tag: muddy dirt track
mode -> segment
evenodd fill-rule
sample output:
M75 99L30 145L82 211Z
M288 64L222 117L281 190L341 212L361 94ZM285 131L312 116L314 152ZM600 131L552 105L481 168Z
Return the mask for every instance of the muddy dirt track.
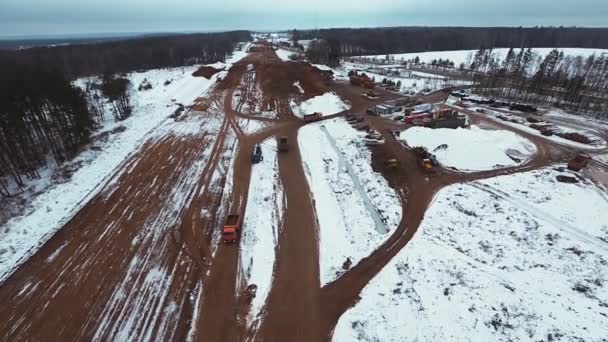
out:
M332 91L351 101L353 113L362 113L374 103L398 97L380 90L381 97L373 102L360 96L362 90L341 82L331 82L326 74L305 63L283 63L269 47L259 46L233 68L182 120L162 126L120 169L102 190L32 257L0 286L0 336L7 341L34 340L162 340L237 341L252 340L275 341L323 341L329 339L340 316L357 301L362 289L414 235L434 194L447 185L535 169L567 158L572 154L545 140L493 122L487 124L521 134L535 143L538 150L536 157L525 165L494 171L464 174L451 170L440 170L431 177L418 169L414 155L393 136L394 123L378 118L368 118L371 125L382 133L387 143L373 148L373 168L384 175L401 196L403 207L403 220L393 235L373 253L333 282L321 288L319 278L318 230L312 197L308 188L297 143L297 131L304 123L290 112L289 100L303 97L293 85L297 81L305 91L306 98ZM229 213L242 213L246 205L251 169L249 157L254 145L272 137L286 136L291 144L289 152L278 155L279 175L283 185L286 204L279 236L273 284L259 324L248 327L245 317L250 306L245 284L236 283L239 264L238 245L220 243L221 224ZM253 133L247 133L241 126L242 120L254 120L264 125ZM398 170L386 168L383 162L390 158L399 159ZM444 98L447 94L433 94L433 102ZM482 115L470 113L477 121L487 121ZM261 112L273 112L275 116L260 116Z

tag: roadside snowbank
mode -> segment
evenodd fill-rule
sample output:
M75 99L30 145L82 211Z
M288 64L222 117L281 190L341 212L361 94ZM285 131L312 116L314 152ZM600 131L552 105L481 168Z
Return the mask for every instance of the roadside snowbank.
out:
M257 291L255 296L252 300L248 318L248 325L255 324L264 306L272 284L272 280L279 226L282 219L284 204L283 192L278 173L278 163L276 150L277 144L275 139L270 139L262 144L263 154L263 161L252 166L251 180L246 211L240 243L240 261L239 278L244 280L239 282L257 286Z
M608 335L608 326L602 323L608 313L608 293L605 289L608 279L608 243L597 238L598 231L608 240L608 200L605 192L587 182L576 185L555 183L556 171L545 169L527 173L501 177L467 185L453 185L441 191L428 211L421 226L413 239L362 291L362 300L340 318L334 334L334 341L368 340L381 341L402 341L404 336L416 341L480 341L597 340Z
M122 164L146 139L148 133L158 127L177 108L172 99L177 103L190 104L213 85L218 76L213 76L210 80L200 77L192 77L198 66L181 68L153 70L141 73L131 73L127 75L135 89L146 79L154 88L143 91L132 91L133 116L121 122L108 121L96 135L102 132L109 132L122 125L126 130L122 132L109 134L107 138L98 140L93 143L94 148L83 152L69 164L76 165L84 165L75 171L69 180L60 184L52 184L51 179L54 170L43 171L48 177L35 181L27 192L37 194L23 215L12 219L2 226L0 233L0 282L4 281L12 272L17 267L40 248L48 239L97 193ZM172 80L169 85L163 86L166 80ZM107 113L107 117L111 121L111 113Z
M322 95L317 96L303 102L298 107L293 101L291 105L292 109L297 116L301 117L307 114L312 114L319 111L323 116L335 114L351 108L350 104L345 103L339 96L332 92L329 92Z
M472 125L469 129L434 129L423 127L413 127L401 133L400 138L405 140L409 146L424 146L437 157L438 161L442 164L462 170L474 171L487 170L503 167L515 166L530 158L536 149L532 143L514 133L507 131L486 130ZM448 148L438 148L446 143ZM512 157L522 161L517 163Z
M363 136L341 119L335 119L322 123L310 124L301 128L298 135L298 141L309 185L313 195L319 225L320 275L322 286L336 279L344 270L343 266L348 258L353 266L372 252L387 239L400 223L402 211L399 197L380 174L374 172L371 167L371 153L364 145L362 141Z

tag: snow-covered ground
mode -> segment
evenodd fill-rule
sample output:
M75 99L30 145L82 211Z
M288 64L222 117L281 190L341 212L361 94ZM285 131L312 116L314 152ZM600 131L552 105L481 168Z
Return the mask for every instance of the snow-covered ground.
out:
M190 104L197 98L203 95L225 72L220 72L208 80L201 77L193 77L192 73L197 70L198 66L180 68L151 70L144 72L135 72L127 75L133 86L131 99L134 110L131 117L118 123L113 121L111 113L106 113L108 120L93 137L105 133L107 137L94 140L93 148L83 152L67 165L74 165L75 171L68 180L61 183L53 182L52 178L58 169L49 164L49 169L41 170L42 179L30 183L25 191L30 196L29 203L22 215L13 218L0 228L0 283L10 275L12 271L34 253L83 206L99 191L123 164L141 145L149 137L149 133L161 125L176 108L175 103ZM226 64L228 67L247 54L243 51L236 51ZM145 79L152 85L152 89L139 91L136 89ZM121 126L125 128L124 132L113 131ZM85 82L81 80L75 83L82 86ZM167 81L172 81L167 86L163 85Z
M414 238L362 291L360 302L341 317L334 333L334 341L406 341L603 341L608 335L608 326L605 322L608 311L608 198L607 192L586 181L579 184L562 184L555 181L558 171L545 169L526 173L500 177L470 184L450 186L439 193Z
M356 63L343 62L338 70L334 71L337 76L336 78L342 77L344 79L349 80L346 76L350 70L362 71L371 78L375 79L376 82L380 82L384 79L386 79L396 83L401 82L400 92L414 94L422 92L429 92L447 87L448 86L471 84L469 81L455 80L451 80L446 77L428 73L420 72L412 72L412 76L408 77L388 76L375 73L369 70L372 65Z
M421 146L425 147L436 156L438 161L443 165L456 168L465 171L473 171L488 170L502 167L515 166L529 159L536 151L535 145L514 133L502 130L486 130L473 125L469 128L447 129L448 128L434 129L423 127L413 127L401 133L400 136L410 147ZM439 146L446 144L445 149ZM518 162L510 157L516 158Z
M319 241L320 257L320 275L322 284L326 284L334 280L344 271L343 265L349 258L353 266L372 252L387 239L400 223L402 211L399 197L382 176L374 171L371 166L371 152L364 146L362 134L353 129L342 119L335 119L319 123L306 125L299 130L298 141L309 185L314 198L320 233Z
M240 260L239 279L238 283L244 283L257 286L257 292L252 301L248 317L248 325L255 324L264 305L271 287L275 258L276 246L278 239L279 226L281 222L284 205L284 197L278 171L278 163L276 150L277 144L274 138L262 143L263 161L252 166L251 180L246 211L240 244Z
M307 114L312 114L319 111L323 116L335 114L351 108L350 104L347 103L341 98L333 92L329 92L322 95L317 96L303 102L299 106L292 101L291 106L295 115L301 117Z
M489 114L488 118L501 123L507 125L552 141L561 144L587 150L602 150L608 147L608 142L596 135L593 128L588 128L586 129L581 125L575 129L563 126L560 124L553 124L557 130L562 133L579 133L584 135L591 139L592 143L590 144L585 144L563 138L557 135L547 136L543 136L541 132L530 127L531 123L527 122L525 118L505 113L501 111L497 111L490 108L484 108L485 112ZM506 121L499 118L501 117L517 122ZM478 107L471 107L467 109L474 110ZM589 121L583 124L589 124Z
M462 63L467 63L477 50L457 50L455 51L436 51L415 53L395 54L388 55L394 58L395 61L405 61L419 57L420 61L425 63L429 63L433 60L442 59L447 59L455 63L456 67ZM563 51L565 55L576 56L580 55L584 57L587 57L593 54L599 55L608 52L608 49L595 49L573 48L558 48L558 50ZM507 48L493 49L493 52L498 59L504 59L509 49ZM554 48L533 48L532 51L543 58L545 56ZM363 56L367 58L375 58L379 60L384 60L387 55L376 55L374 56ZM514 49L515 53L519 53L519 49Z
M280 48L275 51L281 60L286 61L290 61L290 56L294 54L293 52L288 50L282 49L281 50Z

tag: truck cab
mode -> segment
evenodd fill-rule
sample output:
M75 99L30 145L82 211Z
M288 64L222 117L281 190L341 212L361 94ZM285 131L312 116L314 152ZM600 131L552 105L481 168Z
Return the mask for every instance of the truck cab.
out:
M256 144L253 149L252 155L251 156L251 160L253 164L263 161L263 158L261 146L258 144Z
M224 225L222 234L222 238L224 242L229 243L236 242L240 228L240 220L239 222L240 216L235 214L228 216Z
M282 136L279 138L279 142L278 147L279 152L287 152L289 149L288 139L286 136Z

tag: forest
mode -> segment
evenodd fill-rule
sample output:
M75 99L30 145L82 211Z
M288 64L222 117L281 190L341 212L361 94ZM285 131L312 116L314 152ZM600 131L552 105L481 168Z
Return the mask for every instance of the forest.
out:
M132 111L129 95L132 84L121 74L133 71L224 61L240 42L252 39L247 31L235 32L154 37L70 46L35 48L18 51L0 51L0 168L0 196L12 195L10 184L23 188L27 179L39 178L38 170L50 161L59 165L75 156L89 141L91 132L105 120L108 108L117 122L129 117ZM84 76L99 76L100 82L86 84L86 89L81 89L73 85L72 80Z
M305 39L322 38L325 42L319 43L308 52L309 57L314 58L313 62L335 65L340 57L433 51L470 50L497 48L544 47L559 48L568 47L591 48L608 48L608 28L545 27L513 28L497 27L493 28L435 27L395 27L397 28L326 29L301 31L293 30L289 32L298 39Z
M486 95L497 96L511 100L535 104L549 104L579 112L592 113L607 119L606 111L608 107L608 54L592 55L586 58L579 56L566 56L556 48L543 58L536 56L531 48L509 49L505 58L501 60L495 57L491 49L480 49L474 55L470 65L459 66L466 78L477 85L476 92Z

